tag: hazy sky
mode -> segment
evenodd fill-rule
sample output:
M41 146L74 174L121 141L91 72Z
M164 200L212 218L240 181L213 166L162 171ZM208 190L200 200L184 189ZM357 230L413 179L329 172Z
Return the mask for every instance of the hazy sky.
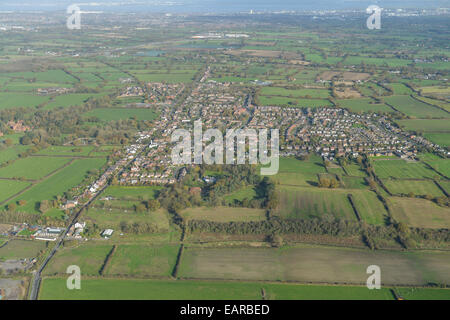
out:
M130 11L167 12L240 12L253 10L258 11L306 10L327 9L347 9L352 8L365 9L368 5L375 4L385 8L425 8L450 7L450 0L92 0L94 1L85 0L0 0L0 11L31 11L40 10L50 11L63 10L70 4L77 4L84 10Z

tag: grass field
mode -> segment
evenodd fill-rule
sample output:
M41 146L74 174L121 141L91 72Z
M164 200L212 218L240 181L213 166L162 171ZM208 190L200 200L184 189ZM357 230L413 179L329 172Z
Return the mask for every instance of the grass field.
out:
M119 279L86 279L82 281L81 290L68 290L66 284L66 278L62 279L44 279L40 293L39 299L59 299L63 300L70 299L81 299L94 300L103 299L157 300L217 300L221 299L234 300L261 300L261 285L257 283L245 283L225 282L203 281L145 280Z
M178 246L172 246L168 245L162 246L148 246L140 244L127 245L119 245L113 255L105 271L105 274L110 275L139 276L170 276L174 268L179 250Z
M396 96L386 97L385 100L388 104L392 105L394 108L407 115L412 116L419 118L424 118L428 117L437 118L448 118L449 114L442 110L429 105L415 99L409 96L403 95L405 96L400 95Z
M190 278L256 280L275 280L339 283L365 284L367 279L366 269L370 265L379 265L382 271L382 285L423 285L429 282L440 283L449 283L450 277L447 268L450 261L450 254L446 252L432 252L422 251L408 252L341 248L307 245L299 245L294 247L287 247L279 249L269 248L203 248L187 247L184 252L179 271L179 277Z
M416 131L431 132L450 132L450 121L446 119L412 119L410 120L399 120L397 121L400 125L405 127L406 130Z
M6 167L0 168L0 177L7 178L12 178L23 177L27 179L37 180L42 178L61 167L68 163L71 159L63 158L41 157L29 157L18 160Z
M103 196L106 197L112 197L116 199L139 199L146 200L155 199L156 195L157 195L158 191L163 188L159 186L136 186L138 187L130 186L110 186L104 191Z
M283 185L309 186L317 184L318 179L317 174L326 172L321 158L317 156L313 155L307 160L302 161L294 158L280 158L279 171L273 178L274 180Z
M65 279L55 278L46 278L43 283L39 299L103 299L162 300L166 299L183 300L232 300L236 299L245 300L261 300L263 289L265 293L265 299L272 300L391 300L395 298L387 287L379 290L369 290L365 287L344 286L306 285L295 284L210 281L192 281L188 280L178 281L156 280L108 279L83 279L81 290L68 290L65 284ZM428 293L433 297L440 297L444 299L448 299L446 290L432 289L415 289L415 293L420 292L424 298L423 293L428 290L435 290ZM403 288L396 288L403 294Z
M237 191L227 195L223 197L227 203L228 204L233 204L235 200L240 201L246 199L250 200L254 199L257 195L257 194L254 187L252 186L246 186L248 187L244 187Z
M70 146L51 146L49 147L41 150L36 154L40 155L59 156L88 156L89 154L94 148L93 146L84 146L80 147Z
M5 201L5 200L19 192L31 184L29 182L10 180L0 180L0 202Z
M343 190L335 190L315 188L308 188L288 186L279 186L278 190L279 198L279 206L274 210L274 214L287 218L308 218L321 217L328 215L346 219L347 220L355 220L356 216L347 197L347 191Z
M195 208L190 208L185 210L181 212L181 216L189 220L206 220L219 222L242 221L260 221L266 219L266 211L262 209L258 209L235 207L216 207L212 208L204 207L199 207Z
M423 199L392 197L389 198L392 215L398 220L406 223L412 227L431 228L450 228L450 209L447 207L441 207L430 201Z
M382 203L377 197L376 193L369 191L351 191L352 195L354 204L362 220L363 220L369 224L384 225L385 219L387 216L387 212Z
M87 276L98 275L101 268L108 254L112 250L112 245L93 243L83 243L77 247L61 248L50 261L49 263L43 271L44 275L65 274L68 266L73 265L80 266L81 274Z
M450 289L424 288L396 288L397 293L405 299L408 300L450 300Z
M151 109L147 109L141 108L143 109L121 108L97 108L99 109L94 109L84 114L84 116L89 117L96 117L103 121L109 121L124 120L134 118L138 120L153 120L157 117L157 113Z
M38 241L16 240L10 240L7 245L0 248L0 261L3 260L16 259L33 258L37 256L41 250L45 250L47 244L43 241Z
M426 133L425 132L424 137L434 143L444 147L449 147L450 145L450 133Z
M90 208L84 215L85 218L94 222L104 229L109 228L116 230L120 228L120 222L125 221L131 225L134 223L148 223L157 227L160 232L167 232L169 229L169 219L165 210L161 209L153 212L143 213L135 213L132 209L127 212L122 209L112 209Z
M96 158L92 159L78 159L60 171L41 182L33 186L28 190L13 200L15 202L21 200L26 200L28 203L19 210L30 212L37 212L36 207L37 203L43 200L51 200L57 195L61 195L66 191L80 184L87 172L93 169L98 169L105 163L105 159L99 159ZM67 161L67 159L61 158L62 159ZM42 159L41 157L35 158Z
M27 146L15 145L12 146L5 149L0 150L0 163L6 162L12 160L17 159L20 153L25 151L29 148Z
M434 182L429 180L418 181L412 180L395 180L387 179L382 182L392 194L401 195L403 194L406 195L411 192L415 195L430 195L434 197L440 197L444 195Z
M414 178L419 179L428 178L432 178L437 175L436 173L426 167L423 163L417 162L409 162L402 160L395 159L393 160L379 160L373 161L373 166L375 170L376 175L380 178L387 178L391 177L396 178Z
M373 99L369 98L363 98L359 99L351 99L339 100L337 101L341 107L348 108L350 111L355 112L393 112L394 110L388 106L384 104L379 104L375 103Z

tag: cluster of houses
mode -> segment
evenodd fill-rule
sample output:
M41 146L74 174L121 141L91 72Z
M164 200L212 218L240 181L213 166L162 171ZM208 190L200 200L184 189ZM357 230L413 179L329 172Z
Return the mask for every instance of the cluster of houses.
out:
M68 93L74 90L72 89L61 87L50 87L48 88L38 88L37 90L37 94L40 95L44 96L49 95L59 95Z
M175 98L183 91L185 87L184 84L176 84L156 83L152 82L147 84L148 102L151 103L166 103L170 104L174 102Z

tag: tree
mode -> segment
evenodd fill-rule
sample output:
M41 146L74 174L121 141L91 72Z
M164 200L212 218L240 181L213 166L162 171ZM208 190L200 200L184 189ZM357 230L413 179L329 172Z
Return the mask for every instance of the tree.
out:
M11 211L15 211L17 207L15 203L12 203L7 205L7 210L13 212Z

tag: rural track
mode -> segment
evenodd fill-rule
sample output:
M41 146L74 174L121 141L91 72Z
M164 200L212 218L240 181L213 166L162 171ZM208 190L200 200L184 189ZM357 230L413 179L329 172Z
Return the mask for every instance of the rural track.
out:
M70 223L64 231L62 235L59 236L54 247L50 252L41 265L34 273L32 279L30 292L29 296L29 300L37 300L42 279L42 273L45 268L49 262L60 248L70 229L78 220L82 212L90 206L103 192L111 183L107 183L104 187L100 189L98 193L79 209L75 214ZM147 148L146 146L142 151L137 154L133 159L129 161L118 171L116 175L120 175L137 157L144 153Z

